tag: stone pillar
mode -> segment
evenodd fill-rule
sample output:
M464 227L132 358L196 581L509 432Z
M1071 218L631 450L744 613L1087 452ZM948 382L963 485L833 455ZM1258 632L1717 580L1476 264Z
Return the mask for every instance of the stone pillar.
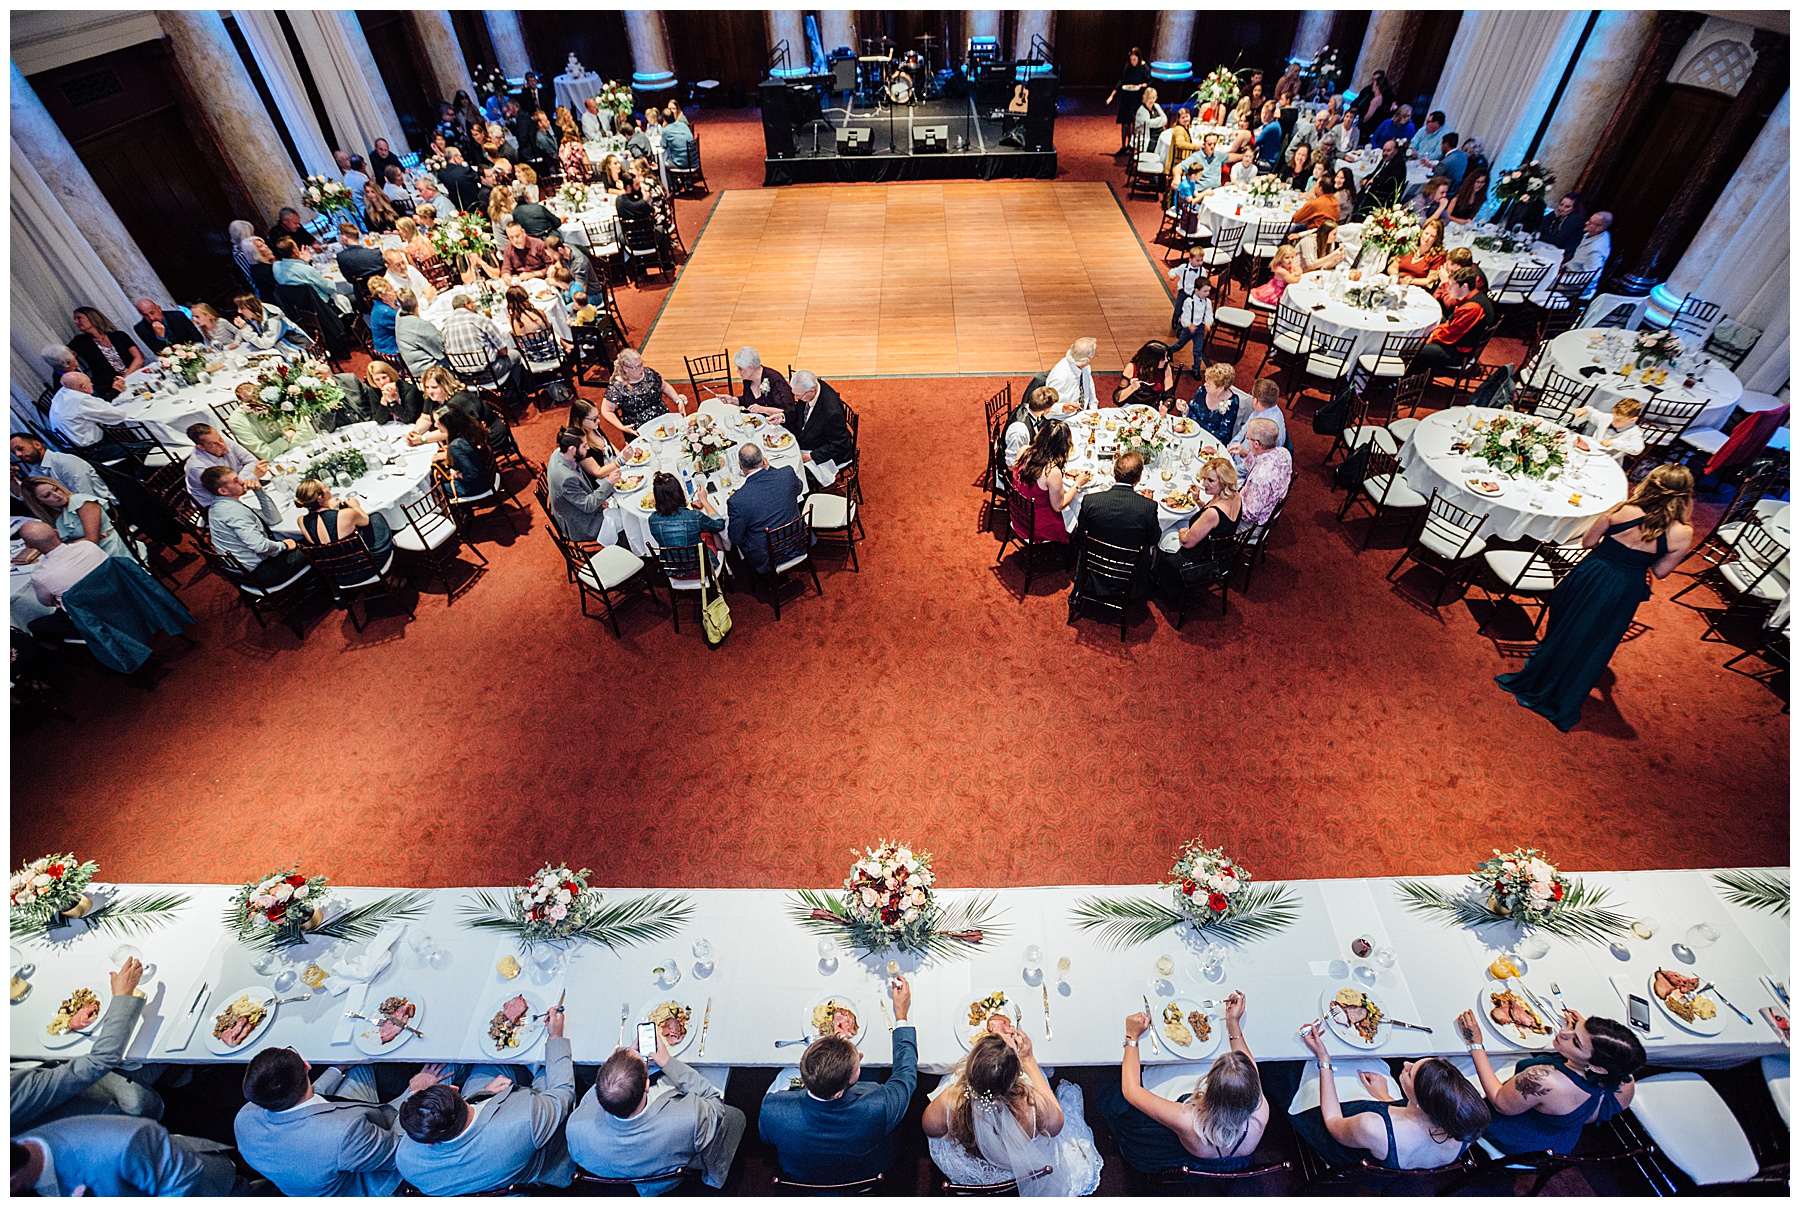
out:
M798 10L767 10L765 14L766 39L769 55L765 60L765 65L772 62L775 49L785 41L787 45L786 65L772 68L772 73L784 77L808 74L810 70L810 49L804 26L804 13Z
M520 16L517 10L497 9L485 11L485 19L500 70L509 78L520 78L532 68Z
M854 11L846 9L819 10L821 37L828 54L841 47L848 47L853 54L860 54L860 44L858 40Z
M1364 88L1377 70L1388 71L1408 22L1409 13L1403 10L1375 10L1371 15L1357 59L1346 86L1359 89Z
M967 10L965 14L966 36L971 37L983 36L998 39L1002 28L1002 10Z
M475 97L475 86L448 10L440 9L414 10L411 14L415 30L424 51L427 87L435 89L436 95L431 98L434 104L440 101L452 101L459 90Z
M1014 57L1023 60L1030 55L1034 35L1054 48L1055 24L1055 10L1021 10L1019 14L1014 40Z
M1663 11L1657 13L1654 33L1640 51L1634 69L1578 177L1573 180L1573 189L1589 199L1607 187L1645 110L1668 75L1680 51L1705 20L1701 13L1685 11Z
M216 9L159 10L157 16L168 38L179 69L187 79L200 116L260 214L259 228L271 225L280 207L298 204L299 177Z
M1290 60L1305 64L1328 47L1337 12L1333 10L1314 10L1308 9L1301 12L1291 53ZM1375 21L1372 14L1371 25Z
M132 299L146 296L165 303L173 300L163 283L15 62L11 64L11 135L15 151L24 156L124 292Z
M628 9L623 14L633 62L633 85L640 92L666 90L675 84L675 75L668 46L666 30L661 11L653 9Z
M1632 9L1601 10L1535 157L1549 168L1558 183L1558 192L1569 192L1615 111L1619 108L1643 51L1655 33L1658 15L1655 11Z
M1631 273L1621 280L1620 291L1642 296L1661 279L1681 240L1690 236L1704 198L1720 196L1726 170L1725 155L1762 107L1769 103L1774 88L1785 80L1786 36L1757 29L1751 46L1757 57L1751 73L1696 160L1690 166L1679 190L1665 209Z
M1190 81L1195 76L1191 56L1196 13L1193 8L1158 11L1150 64L1152 75L1160 91L1167 93L1169 101L1181 100L1164 84Z

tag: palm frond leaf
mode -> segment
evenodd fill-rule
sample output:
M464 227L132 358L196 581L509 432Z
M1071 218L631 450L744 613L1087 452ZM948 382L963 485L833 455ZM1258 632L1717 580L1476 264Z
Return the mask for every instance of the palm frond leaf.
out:
M830 892L806 889L799 889L789 903L789 915L804 928L817 934L838 936L844 930L847 920L846 908L841 898ZM818 913L827 913L845 921L833 921L814 916Z
M1726 900L1741 906L1775 914L1784 918L1790 915L1791 893L1790 878L1787 874L1734 869L1715 873L1713 879L1720 887Z
M431 901L430 893L416 890L387 896L359 906L351 907L326 920L312 933L332 938L359 941L372 938L388 923L396 921L411 921L429 912Z
M679 933L691 916L694 908L690 898L676 894L646 894L602 906L563 936L549 938L537 933L517 916L515 899L509 894L502 896L480 889L460 905L464 925L473 929L506 932L517 937L528 948L539 942L587 941L612 949L667 938Z
M118 934L132 936L147 934L170 921L175 913L191 902L191 897L184 893L169 891L122 897L90 913L86 919L90 929L104 929Z
M1010 928L998 921L999 909L995 896L990 895L964 901L941 911L931 935L914 949L929 957L942 958L966 956L971 950L1005 938Z
M789 901L789 916L808 932L843 940L853 949L869 955L890 949L943 959L966 956L971 950L1005 937L1009 930L999 919L1000 909L993 895L974 898L940 909L930 921L930 929L919 938L893 943L890 932L878 926L860 926L853 920L841 896L827 891L800 889Z
M1232 943L1243 943L1265 938L1297 922L1301 906L1290 888L1282 884L1254 885L1234 901L1232 910L1226 915L1203 925L1173 906L1145 898L1088 898L1078 901L1073 911L1075 923L1080 929L1097 931L1102 941L1116 949L1142 943L1187 923L1200 934Z
M1416 881L1397 881L1396 888L1404 906L1413 912L1436 915L1458 925L1469 928L1511 924L1580 942L1604 943L1628 931L1631 919L1611 907L1609 889L1587 885L1581 878L1574 877L1555 912L1531 923L1495 914L1467 888L1450 893L1438 886Z

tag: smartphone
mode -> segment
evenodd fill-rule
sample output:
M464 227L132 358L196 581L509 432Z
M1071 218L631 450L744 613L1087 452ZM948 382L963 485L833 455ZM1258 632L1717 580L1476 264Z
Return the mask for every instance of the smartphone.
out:
M1647 1034L1651 1029L1650 1015L1648 1001L1641 997L1634 994L1628 996L1627 1001L1628 1022L1633 1027Z
M657 1045L657 1034L655 1025L648 1022L637 1023L636 1036L636 1051L647 1060L655 1056Z

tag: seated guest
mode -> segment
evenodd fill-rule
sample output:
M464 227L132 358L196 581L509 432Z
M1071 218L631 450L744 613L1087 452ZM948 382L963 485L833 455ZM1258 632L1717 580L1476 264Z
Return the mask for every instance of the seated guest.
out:
M1635 1092L1635 1074L1647 1061L1638 1037L1624 1024L1603 1017L1584 1017L1570 1010L1562 1028L1552 1041L1554 1051L1525 1056L1504 1083L1497 1077L1486 1052L1479 1023L1472 1011L1465 1011L1457 1020L1458 1033L1467 1045L1492 1116L1482 1138L1504 1154L1547 1151L1566 1154L1573 1151L1586 1125L1608 1122L1629 1107Z
M1465 226L1477 219L1487 200L1489 173L1486 169L1476 168L1469 171L1448 210L1446 216L1451 224Z
M291 1048L265 1048L252 1059L241 1083L246 1102L233 1120L237 1149L250 1166L269 1179L285 1196L386 1196L394 1194L400 1180L395 1161L401 1135L395 1125L397 1107L380 1103L373 1064L328 1068L313 1080L310 1065ZM428 1064L410 1083L409 1092L435 1085L445 1066Z
M264 588L286 583L308 565L295 540L273 537L272 530L282 519L272 499L255 479L243 480L231 468L220 465L207 468L202 475L201 486L217 498L207 512L209 534L216 550L233 558L246 572L246 581ZM255 511L245 498L252 492L255 496Z
M298 245L312 247L316 239L303 223L297 210L291 207L280 207L276 224L271 227L267 235L266 241L272 248L281 238L290 238Z
M1129 549L1136 548L1147 552L1153 549L1162 532L1155 501L1137 493L1136 488L1144 469L1143 457L1137 451L1129 449L1118 454L1113 463L1114 486L1108 490L1091 493L1084 499L1079 518L1080 530L1089 537Z
M648 135L646 123L633 120L626 124L624 132L628 133L627 142L627 152L629 157L634 160L650 158L655 152Z
M1016 409L1003 434L1005 463L1009 467L1015 464L1024 451L1048 420L1050 410L1059 400L1053 387L1041 386L1033 390L1027 397L1024 405Z
M240 337L237 327L224 321L218 311L208 303L200 302L192 307L193 321L201 336L201 343L211 351L235 350L239 345Z
M1494 305L1488 294L1478 286L1484 284L1475 270L1461 267L1450 277L1448 297L1454 307L1451 317L1433 330L1415 357L1410 372L1425 369L1440 372L1460 364L1471 354L1492 325Z
M396 342L401 359L408 371L417 376L421 376L432 367L450 367L442 332L434 325L418 315L418 296L408 288L396 291L395 302L397 310L395 329Z
M1198 234L1198 207L1205 193L1200 181L1202 169L1199 163L1190 163L1176 169L1173 174L1174 183L1170 194L1170 208L1176 220L1176 227L1183 234L1191 237Z
M1242 459L1246 467L1240 490L1244 500L1240 520L1255 524L1265 524L1288 492L1293 476L1292 454L1280 442L1280 430L1274 420L1259 416L1249 420L1245 427Z
M344 387L351 407L365 419L371 419L379 424L402 423L415 424L425 409L425 402L419 386L410 381L402 381L393 365L380 359L369 362L362 382L347 374L338 375L339 384Z
M1078 403L1084 410L1095 410L1099 406L1091 369L1092 362L1097 352L1097 341L1089 336L1074 341L1065 355L1046 374L1045 383L1056 390L1061 401Z
M541 240L561 229L561 221L547 207L534 200L522 200L514 207L512 221L521 225L532 239Z
M292 240L284 239L275 243L276 261L273 271L277 285L305 287L311 290L315 297L315 306L321 313L336 309L338 296L334 285L310 264L311 248L303 249Z
M523 1087L495 1066L479 1066L466 1078L461 1094L452 1085L438 1083L400 1098L399 1122L406 1135L399 1143L395 1164L404 1180L430 1196L466 1195L531 1182L567 1187L574 1175L563 1132L563 1123L576 1099L570 1042L564 1037L564 1012L560 1006L548 1009L546 1021L545 1064L533 1071L532 1087Z
M369 277L368 288L371 304L367 320L372 348L375 354L392 360L402 358L396 331L398 318L397 291L387 276Z
M40 554L30 570L29 583L38 601L43 607L55 609L50 615L37 617L26 623L28 632L41 641L52 642L82 638L81 630L61 608L64 594L107 562L109 556L96 544L82 540L65 542L51 525L38 520L27 520L19 524L16 535L26 546Z
M382 191L389 200L397 203L395 208L403 213L414 202L413 194L406 183L404 170L397 165L391 165L385 169Z
M1259 112L1255 141L1256 149L1256 165L1259 172L1279 172L1281 153L1284 137L1279 119L1278 108L1272 99L1263 103Z
M149 298L140 298L133 304L142 317L134 328L140 339L154 353L158 353L171 344L203 343L202 335L185 313L178 310L168 312Z
M1552 210L1544 215L1537 230L1536 236L1539 241L1561 248L1566 257L1575 251L1584 237L1587 218L1577 194L1571 192L1563 195Z
M1237 548L1233 540L1238 532L1243 503L1238 487L1238 473L1229 458L1217 455L1207 460L1190 494L1196 505L1204 494L1210 500L1192 521L1177 528L1179 545L1174 552L1157 560L1162 589L1173 607L1178 605L1187 587L1199 582L1217 582L1229 576L1235 567Z
M437 291L416 267L405 250L398 248L386 248L382 254L385 270L383 278L397 294L399 290L409 290L423 303L428 304L436 297Z
M1276 445L1286 447L1289 443L1284 414L1281 409L1278 386L1274 378L1262 378L1254 382L1251 393L1251 406L1240 411L1227 450L1235 460L1245 454L1244 435L1248 423L1255 418L1269 419L1277 426Z
M652 538L662 548L691 547L700 542L703 533L725 531L725 521L714 513L703 484L696 482L696 507L689 505L679 480L672 474L658 472L653 477L652 488L656 509L649 522Z
M1173 179L1177 176L1175 168L1200 148L1200 144L1192 133L1193 109L1182 107L1175 110L1172 124L1168 127L1171 137L1162 168Z
M1296 190L1305 190L1314 178L1313 150L1306 142L1299 142L1294 147L1289 157L1276 168L1275 174L1287 187Z
M516 221L508 221L505 227L506 242L502 251L502 261L497 267L478 260L478 264L492 278L502 278L511 281L546 277L554 262L546 249L542 240L529 234L524 226Z
M1444 260L1437 270L1438 285L1433 291L1434 299L1438 301L1444 318L1448 319L1455 309L1455 304L1450 298L1452 279L1455 273L1464 268L1472 269L1476 273L1479 291L1485 292L1488 287L1486 277L1476 262L1471 248L1465 246L1446 249L1443 254Z
M291 359L314 344L311 336L300 327L290 322L282 309L271 302L265 302L250 294L243 294L233 299L238 313L234 323L241 333L243 341L255 350L276 350Z
M1140 404L1156 408L1159 412L1166 411L1175 400L1178 373L1174 366L1172 350L1168 344L1158 340L1146 341L1124 367L1119 384L1113 392L1112 401L1117 406Z
M1235 369L1230 365L1221 363L1208 366L1204 371L1202 388L1189 403L1186 414L1219 442L1228 444L1237 430L1240 411L1251 407L1251 397L1235 387Z
M1439 147L1447 120L1446 115L1441 111L1431 111L1412 137L1415 144L1419 161L1429 169L1436 163L1440 155Z
M453 297L450 312L443 325L443 338L446 354L453 353L471 362L478 360L485 362L486 368L472 379L476 385L492 383L510 396L516 395L523 376L523 364L518 352L508 343L491 319L476 310L473 298L467 292L459 292Z
M1370 141L1372 145L1380 144L1390 139L1399 140L1411 140L1417 131L1412 119L1413 113L1411 106L1403 103L1399 105L1394 114L1377 125L1372 133Z
M616 201L617 211L622 220L653 222L656 216L654 208L646 195L644 179L634 174L626 176L623 190Z
M793 401L784 417L784 426L793 433L802 452L802 460L827 485L834 479L838 470L856 460L856 447L847 420L843 401L833 387L823 382L812 372L802 369L795 372L790 388Z
M435 284L427 269L440 269L444 266L437 259L435 248L429 235L418 220L416 216L403 216L396 225L396 232L409 261L425 276L427 281ZM386 272L386 261L382 256L379 271Z
M640 1177L671 1169L698 1168L705 1184L715 1189L723 1188L748 1122L742 1110L725 1103L719 1090L703 1076L673 1056L659 1032L654 1060L665 1082L652 1094L647 1060L632 1047L620 1047L599 1067L595 1082L569 1118L566 1135L570 1155L581 1168L603 1177L619 1178ZM641 1194L665 1193L677 1184L671 1181L640 1186Z
M572 342L561 339L545 314L539 310L524 287L514 284L506 288L505 295L509 327L522 360L535 372L552 373L552 367L560 364L573 349Z
M568 427L581 433L584 439L580 463L584 471L592 478L597 478L603 467L617 459L614 449L601 428L602 421L600 407L578 398L570 404Z
M91 459L108 460L127 455L129 450L102 432L102 425L130 423L132 418L120 408L96 396L92 380L83 372L69 372L62 375L60 387L52 398L47 417L50 427L60 436Z
M1334 177L1335 193L1339 208L1338 221L1341 225L1352 221L1358 202L1358 190L1354 174L1348 167L1339 167Z
M615 195L626 192L624 161L616 154L609 154L603 159L598 172L599 182L607 193Z
M336 499L327 483L310 478L299 482L294 501L301 507L300 526L305 542L314 545L328 545L347 538L354 532L367 550L378 570L385 568L393 552L393 534L385 517L378 512L370 515L356 498ZM363 577L361 571L354 571L351 584Z
M731 499L728 534L731 546L737 550L754 571L761 574L773 573L766 538L767 532L793 522L799 515L798 501L804 490L803 484L790 466L774 467L768 465L758 444L749 441L738 449L739 468L746 477Z
M13 1196L192 1197L229 1196L244 1189L223 1144L195 1137L172 1135L159 1122L144 1118L87 1115L52 1120L14 1136L11 1147L11 1192Z
M1178 307L1176 318L1178 334L1175 342L1167 348L1171 362L1183 346L1192 343L1192 370L1197 377L1204 367L1203 349L1208 331L1213 324L1215 312L1210 296L1210 282L1202 266L1198 273L1187 276L1188 288L1177 295ZM1190 249L1192 255L1188 267L1193 267L1203 252L1198 246ZM1172 407L1177 401L1172 390L1164 405Z
M26 480L35 477L52 479L60 483L72 494L84 494L109 502L114 501L114 497L89 461L75 455L49 449L39 437L30 431L13 433L9 442L12 460L15 486L21 489Z
M436 410L435 421L442 447L434 457L448 471L450 491L457 498L481 496L493 492L497 471L486 427L458 407L446 405Z
M1609 229L1614 217L1610 212L1600 211L1589 217L1583 227L1583 234L1575 249L1569 256L1567 265L1571 270L1582 272L1603 269L1610 256L1611 243ZM1584 297L1591 297L1597 286L1597 278L1595 285L1590 285Z
M100 498L83 493L72 493L58 480L42 477L25 479L26 501L39 518L52 525L64 542L88 541L97 545L109 556L131 559L132 553L115 529Z
M1215 1060L1193 1093L1173 1102L1143 1087L1138 1040L1154 1023L1142 1012L1128 1017L1120 1082L1110 1085L1097 1104L1127 1164L1150 1175L1186 1166L1212 1173L1231 1173L1248 1166L1270 1120L1271 1108L1264 1094L1258 1069L1240 1028L1246 1000L1240 991L1227 997L1223 1014L1230 1050Z
M1133 137L1136 145L1142 148L1145 153L1154 152L1162 131L1168 124L1169 118L1159 103L1157 91L1152 87L1146 87L1142 94L1140 104L1133 116Z
M1010 471L1015 490L1031 503L1030 531L1022 529L1019 516L1012 516L1013 531L1022 539L1068 543L1071 537L1062 514L1092 475L1084 473L1065 475L1064 468L1073 450L1073 439L1070 427L1059 420L1045 419ZM1034 397L1052 387L1040 387Z
M362 232L354 223L341 222L337 229L342 246L336 257L337 266L345 278L354 286L383 272L385 268L385 260L381 251L362 245Z
M119 1073L126 1048L147 1000L137 988L144 969L136 957L125 960L119 970L109 974L110 998L100 1016L91 1046L80 1055L64 1062L14 1062L10 1076L10 1123L14 1133L40 1122L86 1114L119 1114L160 1119L164 1105L155 1091ZM45 606L57 606L66 590L99 564L84 541L69 545L59 542L42 551L52 533L34 531L42 555L31 571L32 590Z
M274 254L265 241L259 237L252 236L243 240L239 247L240 256L249 284L256 295L271 302L275 299Z
M462 149L453 145L446 152L447 165L438 171L437 175L445 193L457 209L478 212L486 209L487 194L482 191L477 173L465 161Z
M186 428L187 439L195 446L185 465L185 480L188 491L202 511L211 507L217 498L202 485L202 477L206 469L222 465L240 473L251 469L259 478L268 473L268 461L259 459L237 442L221 434L211 424L197 423Z
M434 365L419 378L423 406L414 427L406 436L407 443L414 446L424 443L444 443L444 433L436 424L437 409L447 406L459 409L486 429L490 450L507 448L510 436L504 415L486 403L476 391L467 388L449 369Z
M1270 261L1270 279L1250 291L1249 298L1270 310L1276 309L1287 286L1299 281L1303 273L1299 260L1297 250L1293 244L1284 243L1277 247Z
M1296 210L1291 220L1293 225L1311 228L1326 220L1337 222L1340 216L1340 207L1334 184L1326 177L1319 177L1313 181L1302 204Z
M341 181L354 197L360 196L362 190L369 182L371 178L366 171L367 165L363 157L338 150L333 153L334 160L339 168Z
M389 169L403 169L401 158L393 153L386 138L379 138L375 141L369 157L369 165L375 177L384 180L389 179Z
M226 238L238 276L238 283L253 290L257 287L250 277L250 268L256 257L249 252L246 241L256 238L252 224L243 220L233 220L227 227Z
M1303 274L1328 270L1338 267L1345 258L1345 251L1338 243L1338 225L1333 218L1322 218L1314 229L1301 236L1295 245L1297 258Z
M573 119L569 118L571 125L566 126L560 131L557 153L557 159L565 180L584 184L592 177L592 165L579 132L572 124ZM563 117L568 117L565 110Z
M678 114L663 124L661 154L665 165L670 169L694 170L699 166L696 138L684 115Z
M1361 206L1365 211L1396 204L1406 185L1406 161L1394 139L1390 138L1381 142L1381 159L1377 167L1364 181L1361 187Z
M1442 220L1448 215L1451 187L1448 177L1434 176L1425 182L1416 196L1407 204L1407 208L1421 223Z
M67 345L80 360L93 386L92 392L109 401L125 389L124 377L147 364L143 354L128 336L112 327L110 322L96 307L82 306L73 311L73 321L78 333Z
M672 410L679 414L685 400L656 371L645 364L640 353L627 347L615 357L614 371L601 405L601 412L610 423L621 431L627 440L637 438L639 427Z
M909 1018L912 990L905 976L893 975L892 1071L885 1084L861 1080L862 1056L850 1040L836 1034L815 1041L804 1050L799 1067L804 1088L778 1091L764 1097L759 1118L759 1133L764 1141L776 1147L780 1169L789 1179L817 1183L841 1183L869 1178L888 1169L896 1158L891 1136L905 1118L917 1081L917 1050L915 1030ZM732 507L735 527L736 495Z
M532 165L554 166L558 158L558 141L556 133L551 128L550 115L540 110L533 115L533 125L520 144L520 158Z
M1201 136L1199 149L1182 161L1180 168L1186 170L1199 167L1198 183L1201 196L1223 186L1224 182L1223 174L1228 165L1228 152L1220 147L1216 131L1208 131Z
M583 461L589 458L585 432L566 428L559 433L556 453L549 458L545 467L552 514L565 538L577 542L605 541L617 532L617 519L609 513L608 502L613 496L620 473L618 462L614 461L601 470L598 478L591 478L583 469Z
M1622 464L1629 458L1644 452L1644 438L1638 419L1644 405L1638 399L1627 396L1620 399L1614 404L1610 414L1585 406L1577 408L1572 414L1570 426L1581 429L1616 461Z
M1442 271L1445 261L1445 254L1442 244L1444 228L1441 220L1434 218L1423 223L1417 245L1412 252L1394 257L1387 266L1388 273L1404 285L1415 285L1429 289L1435 284Z
M579 118L580 132L584 141L599 142L608 134L607 124L601 115L597 97L590 96L583 101L583 112Z
M794 403L792 388L781 374L763 365L756 347L744 346L733 356L733 362L738 370L742 384L738 395L740 406L777 421L784 422Z
M361 200L364 221L370 233L385 233L395 231L400 214L382 187L372 182L364 188Z
M255 384L246 381L237 387L235 393L241 404L227 419L228 432L245 448L262 460L271 459L317 438L320 433L311 419L285 419L272 412L263 410L255 397Z
M1320 1106L1289 1116L1294 1129L1330 1166L1353 1165L1365 1158L1391 1170L1439 1168L1459 1159L1490 1124L1490 1109L1477 1090L1455 1066L1440 1056L1405 1062L1396 1080L1402 1098L1396 1099L1387 1089L1386 1079L1372 1076L1364 1080L1375 1100L1340 1104L1322 1021L1302 1030L1302 1040L1317 1058Z
M1449 179L1453 194L1459 191L1469 163L1469 154L1461 149L1458 133L1445 132L1439 142L1439 156L1432 168L1435 174Z

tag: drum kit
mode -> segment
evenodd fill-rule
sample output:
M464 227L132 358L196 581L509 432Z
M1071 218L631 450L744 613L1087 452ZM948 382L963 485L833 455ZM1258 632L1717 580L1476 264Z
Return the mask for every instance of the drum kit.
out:
M923 48L897 54L893 41L886 37L864 38L858 62L861 85L859 96L866 104L908 106L935 95L936 87L932 70L932 46L938 39L926 33L916 38Z

